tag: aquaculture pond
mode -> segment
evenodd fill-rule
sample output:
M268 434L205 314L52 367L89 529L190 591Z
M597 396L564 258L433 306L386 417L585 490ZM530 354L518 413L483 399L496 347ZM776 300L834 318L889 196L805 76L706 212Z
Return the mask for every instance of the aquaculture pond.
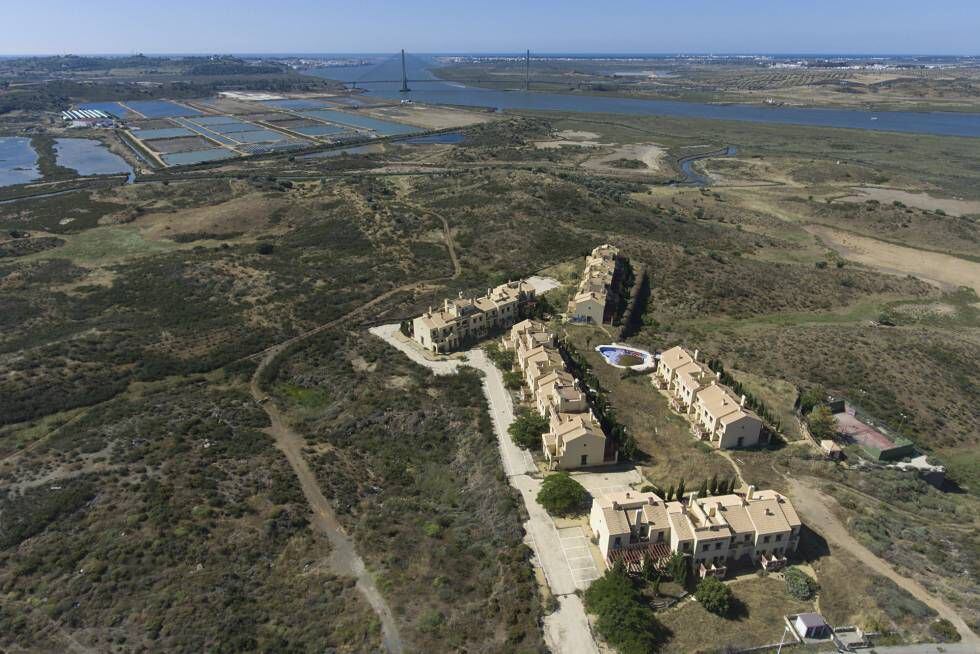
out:
M92 139L70 138L57 138L55 142L56 159L58 165L75 170L81 176L110 174L133 173L132 168L124 159L112 152L102 142Z
M19 137L0 137L0 187L25 183L36 180L41 177L37 164L37 154L31 146L29 138Z

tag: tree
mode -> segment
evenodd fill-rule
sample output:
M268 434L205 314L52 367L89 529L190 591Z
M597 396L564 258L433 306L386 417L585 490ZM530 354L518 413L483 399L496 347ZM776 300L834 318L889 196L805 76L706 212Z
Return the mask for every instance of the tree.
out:
M674 496L675 488L673 484L671 484L666 491L664 495L665 501L671 501Z
M708 485L708 493L713 496L717 494L718 488L718 478L717 474L714 474L711 479Z
M837 421L831 412L829 407L825 405L821 405L811 411L807 418L808 426L813 437L818 440L831 439L837 434Z
M695 597L702 606L710 612L720 616L725 616L730 610L732 595L731 589L715 577L709 576L700 581L695 592Z
M821 387L815 387L805 391L800 395L799 402L800 412L805 415L809 413L815 407L826 402L827 392Z
M615 647L620 654L646 654L657 650L660 626L652 609L647 605L629 577L622 568L614 567L592 583L583 596L585 606L588 612L597 616L596 629L608 643Z
M534 410L522 409L513 423L509 426L508 431L514 443L525 450L540 447L542 434L548 430L549 425L547 419Z
M786 570L784 575L787 591L794 598L804 601L812 599L820 588L816 581L797 567L791 567Z
M492 341L485 344L483 348L487 356L498 368L506 373L513 370L515 358L515 353L510 350L501 349L496 341Z
M510 390L517 390L521 388L523 384L523 379L518 372L511 371L503 372L503 379L505 387Z
M588 505L589 495L585 488L566 473L562 472L550 475L544 479L536 500L552 515L564 516L569 515L576 515L584 512Z
M698 494L699 497L706 497L708 494L708 484L707 480L702 480L702 481L699 487Z
M677 500L682 501L684 497L685 491L685 481L682 477L678 484L677 491Z
M659 574L657 570L652 556L646 554L643 559L641 571L641 576L648 581L652 581L656 578L659 578Z
M673 552L667 562L666 567L668 573L675 582L682 586L686 584L689 568L687 557L679 552Z

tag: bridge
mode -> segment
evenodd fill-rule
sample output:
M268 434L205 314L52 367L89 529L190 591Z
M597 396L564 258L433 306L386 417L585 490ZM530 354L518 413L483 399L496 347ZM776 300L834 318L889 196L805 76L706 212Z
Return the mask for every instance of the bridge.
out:
M401 84L399 92L406 93L411 91L410 83L425 83L440 82L477 84L498 81L490 78L468 79L449 79L445 80L437 78L412 78L408 76L405 50L401 49L400 55L396 55L390 59L377 65L374 69L357 80L346 82L353 88L357 88L358 84L366 85L375 84ZM400 57L401 76L397 78L392 77L379 79L369 77L374 71L385 68L389 64L395 62ZM530 70L530 51L526 50L524 58L524 65L523 88L526 91L530 89L531 80L529 76Z

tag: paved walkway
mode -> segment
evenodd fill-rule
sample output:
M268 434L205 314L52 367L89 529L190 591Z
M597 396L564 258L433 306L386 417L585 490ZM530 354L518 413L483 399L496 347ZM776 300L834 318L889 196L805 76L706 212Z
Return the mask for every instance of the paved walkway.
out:
M431 358L401 334L397 324L372 327L370 332L405 354L413 361L440 375L455 374L463 364L484 372L483 390L487 398L504 470L512 486L520 492L529 516L525 524L525 541L534 553L534 560L541 568L551 591L559 601L559 609L545 618L545 640L555 654L598 654L599 650L592 635L582 602L575 592L586 588L593 578L577 556L574 570L567 558L562 538L551 517L535 500L542 481L532 476L539 472L530 454L516 446L507 433L507 429L514 419L514 409L510 394L504 386L501 372L486 357L481 349L470 350L457 358ZM576 543L567 542L570 547Z

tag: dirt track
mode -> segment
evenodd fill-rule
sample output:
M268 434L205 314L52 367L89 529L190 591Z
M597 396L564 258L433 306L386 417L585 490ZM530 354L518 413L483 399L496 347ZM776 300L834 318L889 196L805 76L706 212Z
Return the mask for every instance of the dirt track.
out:
M818 489L815 485L804 480L785 476L794 505L805 525L821 535L829 542L847 551L875 573L890 579L913 596L933 609L942 617L950 621L961 635L963 644L967 644L980 647L980 638L972 632L965 622L953 608L940 598L933 595L918 582L902 575L895 571L892 566L874 554L850 535L845 527L830 509L836 501Z

